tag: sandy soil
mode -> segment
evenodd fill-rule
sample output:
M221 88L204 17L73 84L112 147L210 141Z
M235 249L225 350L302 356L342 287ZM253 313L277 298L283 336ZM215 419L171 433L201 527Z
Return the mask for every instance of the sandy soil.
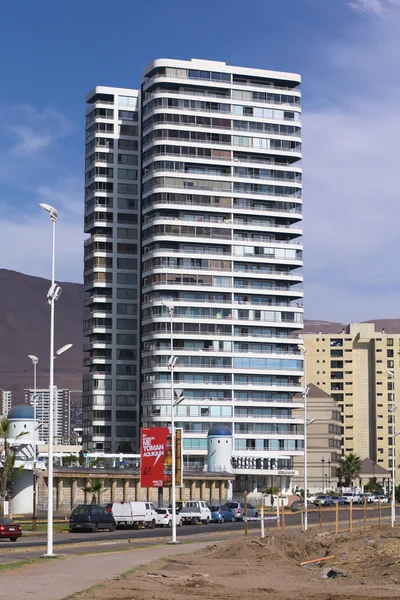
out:
M396 600L400 599L400 530L384 528L352 533L329 534L313 529L305 534L288 530L268 533L265 539L241 537L217 544L211 544L199 553L173 557L145 565L126 577L116 578L100 587L76 596L81 600L184 600L188 599L217 600L279 600L370 600L381 598ZM300 567L298 563L333 554L335 558L309 566Z

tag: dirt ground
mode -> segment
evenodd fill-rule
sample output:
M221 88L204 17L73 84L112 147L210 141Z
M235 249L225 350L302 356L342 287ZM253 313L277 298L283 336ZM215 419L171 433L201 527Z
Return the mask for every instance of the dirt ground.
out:
M213 600L279 600L370 600L381 598L396 600L400 599L400 530L387 528L347 533L332 534L314 529L305 534L288 530L269 532L264 540L254 537L239 537L217 544L211 544L201 552L173 557L142 566L132 574L106 582L103 586L78 595L79 600L185 600L190 599ZM334 554L334 558L307 566L300 567L298 563Z

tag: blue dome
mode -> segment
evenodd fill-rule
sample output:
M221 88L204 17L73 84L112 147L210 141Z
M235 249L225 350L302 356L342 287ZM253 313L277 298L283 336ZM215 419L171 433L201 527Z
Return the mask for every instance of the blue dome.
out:
M10 420L16 419L27 420L34 420L34 410L33 406L26 404L22 404L24 405L19 405L14 407L8 412L7 419Z
M232 437L232 432L229 427L228 427L224 425L213 425L208 432L208 437L214 436L223 437Z

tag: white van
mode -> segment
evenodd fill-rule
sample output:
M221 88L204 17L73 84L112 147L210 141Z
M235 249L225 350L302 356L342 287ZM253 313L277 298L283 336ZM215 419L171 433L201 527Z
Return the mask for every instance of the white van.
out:
M117 525L131 526L135 528L138 528L142 526L153 528L155 527L157 516L157 511L153 503L149 502L130 502L120 503L117 502L112 504L112 513Z
M202 522L208 525L211 521L211 512L208 503L201 501L191 501L193 500L184 502L183 506L179 513L181 518L182 522L187 523L197 524L198 522Z

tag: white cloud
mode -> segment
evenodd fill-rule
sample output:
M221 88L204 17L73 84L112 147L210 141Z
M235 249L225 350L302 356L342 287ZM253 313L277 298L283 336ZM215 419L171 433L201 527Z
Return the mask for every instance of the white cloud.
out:
M400 6L400 0L355 0L348 3L348 6L354 10L358 11L358 12L370 15L383 16L391 7L396 6Z
M15 134L18 141L10 151L20 154L30 154L39 150L47 146L51 143L52 139L49 134L41 134L26 126L14 125L16 126L10 126L10 131Z
M39 110L29 106L4 107L0 108L0 188L1 192L0 215L0 255L3 259L0 266L6 268L45 277L50 276L50 255L51 231L48 216L38 206L41 201L56 206L60 214L57 226L57 263L56 276L58 280L82 281L83 231L83 204L81 179L71 174L65 166L64 144L58 146L58 141L70 135L75 129L62 114L51 108Z
M312 91L321 108L306 110L304 115L305 229L305 304L307 316L343 321L394 316L398 313L398 267L400 232L398 224L399 191L398 180L398 141L400 134L400 117L397 99L400 93L400 83L397 78L400 49L399 29L400 15L396 10L390 20L380 20L359 29L352 40L329 49L331 63L325 69L331 85L318 89L318 84Z
M51 275L51 224L45 213L38 208L38 214L19 220L4 217L0 218L0 226L2 233L0 237L0 254L3 258L1 267L49 279ZM56 230L56 281L81 281L83 269L82 259L84 235L81 221L66 218L61 215Z

